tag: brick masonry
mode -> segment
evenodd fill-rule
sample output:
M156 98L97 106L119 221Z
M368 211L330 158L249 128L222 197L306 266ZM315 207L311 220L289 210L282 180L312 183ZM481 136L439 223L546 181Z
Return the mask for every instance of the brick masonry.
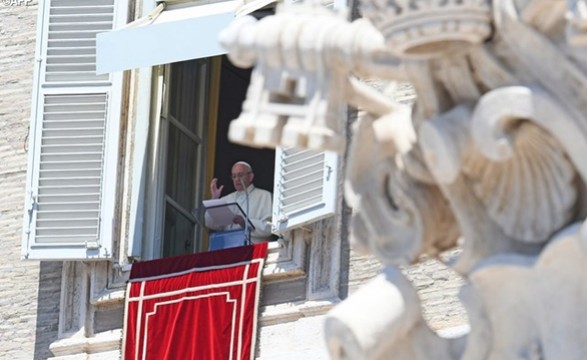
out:
M451 269L439 261L432 259L422 259L422 262L403 269L404 273L412 283L417 290L423 305L423 314L424 318L432 329L437 330L464 325L468 323L466 313L458 297L458 292L464 280ZM348 288L350 294L360 289L361 285L368 281L381 271L382 265L378 260L371 256L361 256L355 253L351 253ZM459 251L446 252L442 257L446 261L450 261Z

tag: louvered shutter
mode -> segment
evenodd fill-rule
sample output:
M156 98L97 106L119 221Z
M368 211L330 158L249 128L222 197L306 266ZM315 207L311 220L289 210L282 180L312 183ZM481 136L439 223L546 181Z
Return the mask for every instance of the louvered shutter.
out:
M113 223L121 96L121 74L95 75L96 49L96 33L113 29L117 23L123 23L126 17L126 4L115 4L115 0L48 0L39 2L39 12L35 76L31 114L30 139L22 252L23 258L47 260L54 259L107 259L112 257Z
M272 231L278 233L313 222L334 214L336 210L338 157L335 153L327 152L318 152L293 148L277 148L276 153Z

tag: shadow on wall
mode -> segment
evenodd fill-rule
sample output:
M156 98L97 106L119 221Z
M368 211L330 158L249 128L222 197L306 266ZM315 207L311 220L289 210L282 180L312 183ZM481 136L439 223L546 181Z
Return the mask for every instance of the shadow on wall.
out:
M56 341L58 337L58 331L60 303L62 268L63 262L41 262L39 269L39 285L37 297L37 305L34 354L33 359L38 360L49 358L53 356L49 349L50 344Z

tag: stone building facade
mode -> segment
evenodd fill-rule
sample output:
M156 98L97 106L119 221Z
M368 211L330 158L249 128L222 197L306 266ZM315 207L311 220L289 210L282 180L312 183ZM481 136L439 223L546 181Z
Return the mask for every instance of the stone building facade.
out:
M59 355L51 351L57 343L68 342L60 326L60 311L68 307L62 284L77 283L75 278L66 278L77 273L71 262L51 261L21 260L21 247L29 139L28 131L31 113L31 102L37 28L38 1L3 1L0 7L0 266L0 359L46 359L50 358L71 359L113 359L118 351L109 349L101 353L99 347L90 350L80 345L76 353ZM260 359L326 358L321 332L321 320L326 308L294 317L273 317L271 321L261 318L260 339L257 352ZM466 324L466 318L456 296L462 281L445 267L431 259L422 266L406 269L406 273L415 283L424 302L426 317L432 327L437 330ZM332 275L338 277L338 298L344 299L381 270L380 262L370 257L358 255L350 248L345 213L350 209L344 209L334 217L338 230L325 236L338 236L341 250L339 271ZM122 321L120 303L112 309L104 310L101 326L106 329L119 328ZM409 101L411 95L405 92L397 95ZM70 309L72 316L76 318L76 309ZM287 307L289 302L283 301L282 306Z

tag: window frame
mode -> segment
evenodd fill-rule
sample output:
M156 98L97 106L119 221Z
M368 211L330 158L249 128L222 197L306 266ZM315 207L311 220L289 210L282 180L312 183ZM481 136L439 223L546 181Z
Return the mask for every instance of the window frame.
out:
M147 171L145 177L144 207L145 215L143 236L140 241L141 253L141 258L146 260L164 257L164 229L166 197L166 170L170 120L166 118L169 113L169 96L171 76L171 64L166 64L153 67L152 86L151 94L153 102L151 104L152 111L149 120L150 125L149 132L147 163ZM210 146L208 140L204 139L201 145L203 149L199 155L202 161L200 173L196 176L200 181L207 182L206 176L209 165L209 159L205 154L209 152ZM216 103L215 79L211 79L208 83L209 96L206 101L208 109ZM200 251L205 248L207 241L206 233L200 229L200 242L195 241L199 235L194 234L193 251ZM207 120L214 124L199 124L204 132L203 137L210 138L210 127L215 125L215 116L209 115ZM208 77L216 77L217 60L211 58L209 62ZM133 249L134 247L138 239L133 239ZM202 190L202 196L206 196L206 191ZM207 109L208 114L212 113Z

